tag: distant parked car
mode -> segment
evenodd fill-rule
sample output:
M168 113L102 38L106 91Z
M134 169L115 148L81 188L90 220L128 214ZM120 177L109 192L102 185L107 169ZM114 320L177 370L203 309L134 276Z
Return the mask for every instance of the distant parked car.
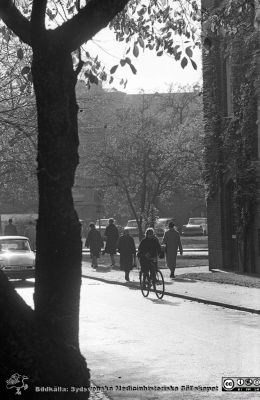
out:
M183 226L182 233L182 235L186 236L199 235L207 235L208 233L207 222L207 218L202 217L198 217L196 218L189 218L188 224Z
M21 236L0 236L0 270L4 272L10 279L21 279L23 280L35 277L35 253L31 249L29 243L28 238Z
M159 237L163 237L166 230L168 230L168 228L169 222L174 221L174 219L169 217L164 217L166 218L158 218L155 223L154 228L155 235Z
M127 225L123 228L128 230L131 236L137 237L139 234L138 225L136 220L128 220Z

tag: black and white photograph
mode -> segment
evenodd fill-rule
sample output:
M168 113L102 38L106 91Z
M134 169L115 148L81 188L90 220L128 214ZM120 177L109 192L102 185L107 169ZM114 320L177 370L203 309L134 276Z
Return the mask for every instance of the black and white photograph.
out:
M0 0L0 344L0 399L65 400L256 400L260 398L260 0Z

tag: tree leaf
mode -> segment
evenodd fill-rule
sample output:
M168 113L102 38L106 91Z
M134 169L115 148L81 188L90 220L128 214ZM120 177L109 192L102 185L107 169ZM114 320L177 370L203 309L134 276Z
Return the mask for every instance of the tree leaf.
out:
M191 62L194 69L197 70L197 64L193 61L195 60L190 59Z
M134 56L137 57L138 57L139 53L139 50L137 45L135 42L134 46L133 51Z
M30 71L30 67L28 66L26 66L22 68L21 73L23 75L25 75L29 73Z
M157 56L162 56L163 55L163 51L159 51L158 53L157 51Z
M140 37L139 36L138 41L139 43L142 48L144 48L144 42L142 38Z
M19 48L17 51L17 55L20 60L22 60L24 56L22 48Z
M175 54L175 59L176 61L180 60L180 59L182 52L181 51Z
M118 67L118 65L113 66L110 70L110 73L113 74L114 74Z
M98 79L96 75L95 75L90 71L89 75L88 76L90 83L96 83L94 84L98 85Z
M120 62L120 64L123 68L125 66L126 62L126 60L125 59L121 59Z
M136 75L137 71L133 64L130 64L130 67L134 75L135 73Z
M27 76L27 79L31 82L33 82L33 79L31 71L30 71Z
M183 57L181 61L181 66L183 69L187 66L188 62L188 61L186 57Z
M188 46L185 50L185 51L189 58L191 58L193 56L193 52L191 48L189 47Z

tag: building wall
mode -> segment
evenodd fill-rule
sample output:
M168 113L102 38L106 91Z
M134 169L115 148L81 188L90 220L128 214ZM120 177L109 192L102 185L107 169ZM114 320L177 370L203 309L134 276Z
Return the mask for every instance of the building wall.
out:
M209 263L210 269L215 269L223 267L223 255L222 232L222 225L221 202L221 197L219 192L214 198L208 199L207 206L208 228L208 237L209 259Z
M235 146L239 146L238 142L228 143L225 134L229 125L233 122L233 116L238 115L241 108L241 88L243 83L247 83L246 74L253 63L256 51L249 48L246 54L246 47L243 36L236 35L231 39L212 31L206 21L203 25L207 46L203 52L204 104L206 140L206 162L210 176L208 181L212 184L209 191L208 208L209 254L210 268L218 268L235 269L241 272L255 272L260 273L260 252L258 235L260 224L260 195L256 200L254 220L247 235L249 241L253 237L250 253L247 254L247 267L242 267L243 261L241 255L241 249L238 245L238 217L237 212L232 202L232 194L229 190L236 179L237 171L234 170L235 164L232 160ZM253 124L248 135L255 136L255 151L250 156L253 164L259 169L259 148L258 144L260 135L258 126L253 122L257 120L257 102L259 108L260 91L256 89L257 98L256 102L252 102L251 111ZM212 14L217 12L216 6L224 6L226 2L202 1L204 7L209 7ZM250 15L243 20L248 24L250 33L254 33L254 23ZM252 78L256 88L259 83L256 73ZM258 192L260 187L258 180Z

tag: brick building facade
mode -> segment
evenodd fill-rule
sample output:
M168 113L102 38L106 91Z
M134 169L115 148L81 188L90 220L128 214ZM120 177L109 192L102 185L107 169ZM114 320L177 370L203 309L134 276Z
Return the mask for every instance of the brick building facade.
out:
M243 2L228 0L219 1L213 0L202 0L202 5L204 18L203 27L204 50L203 55L203 76L204 84L203 95L205 122L206 166L206 179L208 187L208 199L207 203L208 217L209 251L209 264L211 269L220 268L252 273L260 273L260 38L260 1L250 2Z

